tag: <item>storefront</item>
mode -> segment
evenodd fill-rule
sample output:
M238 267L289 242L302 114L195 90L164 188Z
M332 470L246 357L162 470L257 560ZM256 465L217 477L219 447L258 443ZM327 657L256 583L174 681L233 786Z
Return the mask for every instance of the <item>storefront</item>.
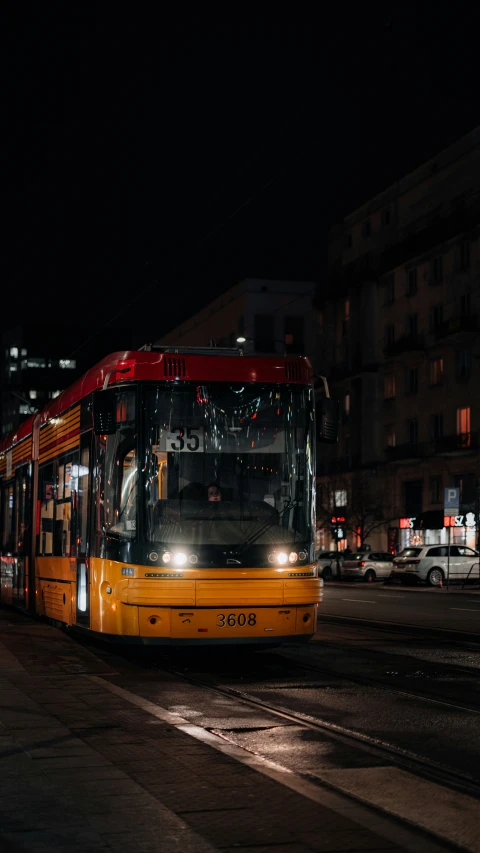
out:
M398 527L392 527L389 532L389 541L393 546L396 554L408 546L416 546L442 544L448 544L450 530L450 540L451 544L465 545L476 550L477 538L477 530L475 513L469 512L455 516L443 517L443 511L433 511L423 513L416 517L398 519Z

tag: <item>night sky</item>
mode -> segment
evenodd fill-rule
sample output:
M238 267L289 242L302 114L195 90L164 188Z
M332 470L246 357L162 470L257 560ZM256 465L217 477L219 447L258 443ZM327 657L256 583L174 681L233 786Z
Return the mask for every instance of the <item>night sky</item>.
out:
M79 324L95 333L104 324L145 326L145 339L159 336L240 279L246 276L320 280L325 276L326 237L329 225L479 123L473 45L468 67L468 21L463 23L459 41L449 19L430 16L425 3L420 20L412 3L385 3L339 4L321 21L304 6L279 13L277 4L263 7L186 5L156 14L144 4L118 9L116 4L11 4L2 10L1 217L2 329L22 320Z

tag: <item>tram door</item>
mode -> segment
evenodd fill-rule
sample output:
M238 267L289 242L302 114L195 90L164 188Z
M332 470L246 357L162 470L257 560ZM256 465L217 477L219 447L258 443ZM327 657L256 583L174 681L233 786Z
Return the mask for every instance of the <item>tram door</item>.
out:
M86 627L90 627L90 599L91 581L89 567L90 535L89 519L91 503L91 464L92 454L91 450L92 438L92 432L81 435L80 450L80 461L78 475L78 492L77 505L78 509L77 522L77 535L78 539L77 558L76 620L76 624Z

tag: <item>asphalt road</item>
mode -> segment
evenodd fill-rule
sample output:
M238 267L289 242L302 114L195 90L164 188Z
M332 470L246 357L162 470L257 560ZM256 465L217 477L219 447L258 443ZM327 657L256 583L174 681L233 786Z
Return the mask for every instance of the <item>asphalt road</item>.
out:
M351 582L325 584L323 602L320 606L319 619L323 616L340 616L362 620L399 623L410 626L418 626L480 634L480 593L439 590L431 592L427 590L409 590L399 586L392 587L381 584L355 584Z

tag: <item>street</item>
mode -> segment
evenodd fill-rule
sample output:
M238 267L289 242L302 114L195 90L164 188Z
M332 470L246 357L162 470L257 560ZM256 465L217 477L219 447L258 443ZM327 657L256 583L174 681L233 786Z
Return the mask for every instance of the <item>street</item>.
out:
M327 583L324 588L324 599L319 612L320 621L324 616L333 616L372 621L398 623L405 625L472 633L480 635L480 595L477 587L477 592L462 592L458 585L449 591L444 588L440 590L432 590L424 587L408 589L400 585L369 584L346 581Z

